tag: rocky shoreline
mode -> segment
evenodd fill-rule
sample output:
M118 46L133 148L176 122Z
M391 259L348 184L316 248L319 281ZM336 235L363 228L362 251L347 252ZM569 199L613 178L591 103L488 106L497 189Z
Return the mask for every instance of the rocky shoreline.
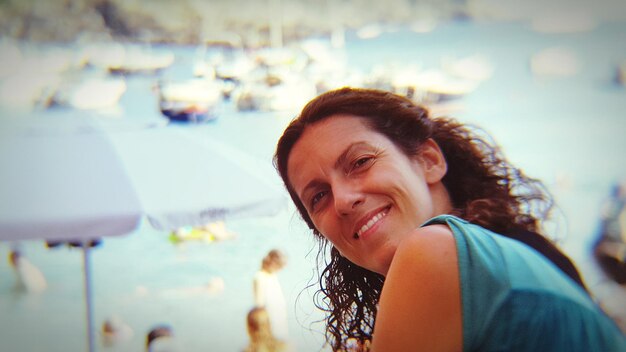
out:
M122 41L194 45L202 43L239 40L243 46L262 46L270 44L272 33L278 29L285 42L296 40L313 35L329 35L333 30L357 28L373 23L389 23L408 24L421 19L467 18L475 15L465 1L419 2L408 0L395 0L388 2L368 0L267 0L263 1L245 0L183 0L179 1L125 0L8 0L0 2L0 32L5 36L28 41L69 43L84 40L111 39Z

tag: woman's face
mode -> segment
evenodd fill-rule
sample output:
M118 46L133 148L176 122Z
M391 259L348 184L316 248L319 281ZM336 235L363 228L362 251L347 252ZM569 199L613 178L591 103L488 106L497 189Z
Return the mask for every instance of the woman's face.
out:
M419 156L408 157L385 136L371 129L362 118L350 115L334 115L309 126L293 147L288 160L288 178L296 193L306 208L317 230L331 242L350 261L369 270L385 275L400 241L426 220L444 211L449 203L442 202L446 197L433 196L430 191L444 189L440 182L445 172L445 162L436 144L431 141L424 143Z

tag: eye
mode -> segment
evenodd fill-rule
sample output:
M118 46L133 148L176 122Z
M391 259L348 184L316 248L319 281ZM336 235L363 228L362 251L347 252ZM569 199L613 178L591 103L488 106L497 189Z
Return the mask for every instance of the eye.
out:
M366 165L372 161L374 157L370 156L365 156L359 158L354 161L352 166L352 170L355 170L360 168Z
M314 195L313 196L310 201L310 205L311 209L315 209L315 207L323 198L327 193L327 191L323 191L319 192Z

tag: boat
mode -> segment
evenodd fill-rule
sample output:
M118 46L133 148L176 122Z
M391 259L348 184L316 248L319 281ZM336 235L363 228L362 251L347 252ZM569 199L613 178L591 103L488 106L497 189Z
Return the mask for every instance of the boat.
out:
M581 61L574 51L570 48L559 46L545 48L532 55L530 59L530 66L532 74L539 77L569 77L579 73L581 66Z
M92 43L82 48L82 54L86 65L107 71L112 74L126 75L133 74L144 74L148 75L155 74L171 66L175 60L175 56L172 52L166 51L157 51L135 45L112 42L103 42L99 43Z
M372 23L363 26L356 31L356 34L358 38L363 39L373 39L379 37L384 31L384 29L382 25L378 23Z
M200 123L212 121L218 117L217 108L223 100L223 93L221 84L215 80L211 80L194 78L189 80L163 83L161 81L158 86L159 102L159 108L162 114L167 117L170 121L176 122L195 123Z
M127 85L124 78L103 76L98 75L82 76L72 79L68 77L63 83L59 85L48 103L47 107L66 107L79 110L96 110L103 111L109 109L118 107L118 103L127 90Z
M43 73L28 71L21 68L17 68L16 72L0 79L0 108L7 108L11 110L24 111L32 111L47 106L54 93L62 81L61 75L53 73Z
M270 73L258 73L258 75L245 81L233 91L232 98L238 111L296 111L317 95L317 89L315 83L308 80L296 73L288 71L280 71L276 70Z
M217 118L215 115L210 113L209 109L205 106L200 104L186 104L178 102L164 101L160 102L160 112L171 121L176 122L186 122L199 123L211 121Z
M475 81L452 76L439 69L430 69L419 71L408 71L405 76L396 76L396 79L391 82L394 91L404 95L416 102L422 104L432 104L446 102L459 99L467 95L472 92L477 88L479 83Z
M597 27L598 23L593 17L593 16L587 13L574 11L563 11L553 12L547 11L531 18L530 28L535 32L547 34L572 34L589 32Z
M460 58L446 57L442 58L441 66L445 72L454 77L481 82L489 79L493 76L494 70L494 66L486 56L478 54Z
M61 48L48 48L35 44L22 44L6 39L0 39L0 107L7 108L13 110L32 111L46 107L58 88L63 82L68 73L82 69L75 56L70 50Z
M130 48L127 50L123 61L109 65L108 69L110 73L115 74L127 75L130 74L147 74L145 75L155 74L167 68L172 65L175 59L174 54L170 52L160 53L156 53Z

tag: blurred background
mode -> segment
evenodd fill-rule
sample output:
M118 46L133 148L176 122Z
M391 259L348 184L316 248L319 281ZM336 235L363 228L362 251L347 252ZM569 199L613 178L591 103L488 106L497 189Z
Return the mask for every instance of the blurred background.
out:
M159 0L0 0L0 185L0 271L0 348L4 351L145 351L147 332L162 323L172 328L179 351L240 351L247 345L246 314L254 304L252 282L266 252L277 248L287 255L287 265L277 274L287 302L290 342L296 351L324 351L322 314L313 305L317 261L315 243L288 200L270 161L282 130L306 102L321 92L345 86L372 87L395 91L431 108L433 115L446 115L479 126L492 135L507 157L529 175L541 179L555 198L553 218L545 224L546 232L576 263L593 295L626 331L624 203L626 191L626 2L619 0L582 1L408 0L243 1ZM131 174L130 196L120 202L131 222L97 212L101 226L87 226L82 215L69 216L69 203L76 199L79 210L108 202L107 194L122 193L117 172ZM121 161L106 165L102 155L73 143L75 136L106 141ZM102 190L102 198L77 191L88 177L87 190ZM53 160L48 141L67 146ZM122 334L113 341L107 338L106 321ZM20 266L10 258L13 252L21 253ZM198 197L217 204L196 204Z

